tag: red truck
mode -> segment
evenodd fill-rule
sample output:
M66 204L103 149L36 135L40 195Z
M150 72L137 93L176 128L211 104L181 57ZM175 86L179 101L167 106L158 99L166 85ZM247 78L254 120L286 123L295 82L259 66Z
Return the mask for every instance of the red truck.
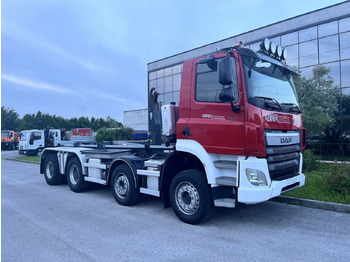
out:
M18 148L19 141L20 139L17 132L10 130L1 130L1 149L9 149L14 150L17 148Z
M143 193L163 198L165 208L171 206L178 218L186 223L197 224L206 218L214 206L233 208L238 203L253 204L265 201L277 196L286 191L303 186L306 178L302 172L302 151L305 147L306 135L292 77L297 71L285 63L286 51L265 39L261 45L261 50L257 52L243 47L242 43L221 50L211 55L188 60L183 63L179 104L159 105L157 88L151 88L149 96L149 122L152 140L145 144L134 144L116 146L100 145L96 148L47 148L42 152L40 170L49 185L60 184L66 178L70 189L77 193L86 190L91 182L110 185L116 201L123 205L135 205ZM161 137L163 144L152 144ZM158 122L161 129L157 130Z

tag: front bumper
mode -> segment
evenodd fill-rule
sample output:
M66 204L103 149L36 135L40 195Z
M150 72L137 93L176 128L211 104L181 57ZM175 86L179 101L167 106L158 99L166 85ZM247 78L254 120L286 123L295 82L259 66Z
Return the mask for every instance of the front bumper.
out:
M248 204L254 204L266 201L274 197L278 196L282 193L303 186L305 183L305 176L302 172L300 166L299 173L292 177L287 179L281 180L271 180L269 172L268 165L265 159L249 158L240 162L239 175L239 185L237 195L238 202ZM261 171L265 174L267 182L267 186L255 186L250 183L246 175L246 168L251 168L256 169Z
M269 200L274 197L281 195L281 193L303 186L305 183L305 177L303 173L299 175L292 178L281 181L272 181L270 186L254 187L255 188L247 187L238 187L238 202L249 204L254 204Z

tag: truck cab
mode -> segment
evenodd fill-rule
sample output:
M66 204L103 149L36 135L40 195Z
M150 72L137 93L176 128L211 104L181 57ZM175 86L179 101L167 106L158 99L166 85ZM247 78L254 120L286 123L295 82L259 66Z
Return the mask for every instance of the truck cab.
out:
M14 131L10 130L1 130L1 148L4 149L8 149L15 150L18 146L19 140L18 133Z
M52 146L58 146L61 140L61 133L59 129L48 129L45 131L45 130L27 130L21 131L21 136L19 144L19 154L30 155L38 155L45 147ZM45 136L45 132L48 134L46 135Z
M176 150L186 152L197 156L204 166L208 182L217 191L226 187L225 183L237 187L236 196L229 193L225 201L218 199L217 204L225 206L229 203L229 199L237 198L238 202L249 204L257 203L279 195L283 192L304 185L305 178L302 172L302 156L301 152L305 147L305 130L302 125L302 117L292 76L297 74L296 70L285 64L281 49L274 48L266 39L262 44L260 53L245 48L240 44L207 57L198 58L184 62L179 105L179 118L176 122ZM227 181L222 183L217 181Z

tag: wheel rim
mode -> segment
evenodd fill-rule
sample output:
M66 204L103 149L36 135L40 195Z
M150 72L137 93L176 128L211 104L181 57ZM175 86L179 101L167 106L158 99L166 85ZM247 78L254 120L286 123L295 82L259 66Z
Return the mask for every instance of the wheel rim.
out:
M184 214L188 215L192 215L197 212L198 209L200 204L200 199L198 191L190 182L182 182L176 187L175 192L175 197L176 203L179 208Z
M53 176L53 171L54 173L53 169L53 165L51 161L50 160L46 166L46 175L48 179L51 179Z
M76 185L78 183L79 177L79 171L77 166L76 165L72 165L69 172L69 178L72 185Z
M127 177L123 173L119 173L116 177L115 181L114 186L115 191L119 198L124 198L128 195L129 191L129 181Z

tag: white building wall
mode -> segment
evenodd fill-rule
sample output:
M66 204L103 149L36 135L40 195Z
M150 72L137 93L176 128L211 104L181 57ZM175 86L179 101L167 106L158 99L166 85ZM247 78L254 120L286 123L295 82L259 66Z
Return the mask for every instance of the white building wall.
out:
M145 109L141 109L128 111L124 111L123 118L123 122L124 126L132 128L135 130L144 130L148 131L148 112L147 108Z

